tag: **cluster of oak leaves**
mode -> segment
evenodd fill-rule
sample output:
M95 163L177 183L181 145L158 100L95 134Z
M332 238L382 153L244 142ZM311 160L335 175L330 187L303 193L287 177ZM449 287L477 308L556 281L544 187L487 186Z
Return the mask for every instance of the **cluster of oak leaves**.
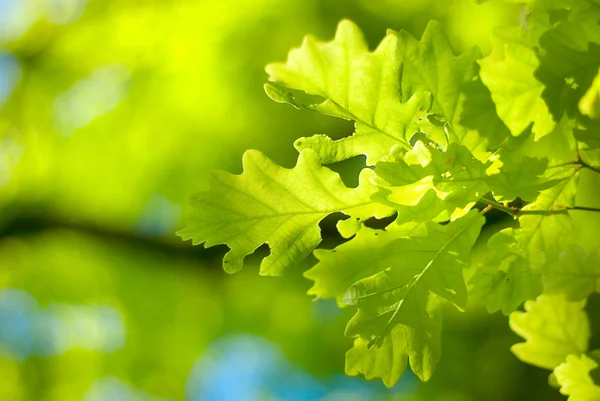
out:
M323 134L297 140L298 162L292 170L280 167L256 150L245 152L242 175L214 172L209 191L192 196L194 210L180 236L207 247L224 243L230 248L222 264L230 274L242 268L244 258L266 242L271 254L262 260L260 274L277 276L313 252L319 262L304 274L315 283L308 293L358 307L345 332L356 341L345 357L347 374L381 378L391 387L409 366L424 381L431 376L440 357L441 306L448 302L465 311L468 299L486 303L488 310L510 314L510 327L526 340L511 349L521 361L552 370L552 381L571 400L600 400L600 385L592 381L600 353L588 350L589 322L584 308L587 296L600 289L600 257L598 247L586 249L575 242L580 232L600 236L598 227L577 227L572 215L600 210L576 204L579 178L584 174L600 176L600 0L529 1L526 20L519 26L497 28L492 38L493 51L484 59L477 48L456 57L438 24L431 21L420 41L404 31L390 31L372 53L358 28L349 21L341 21L333 40L325 43L307 36L300 47L290 51L287 62L267 65L270 82L264 86L272 100L356 122L354 134L336 141ZM470 254L491 207L507 213L515 219L513 225L495 232L487 241L487 253L467 280L465 270L471 267ZM337 211L350 217L337 223L340 234L349 240L332 250L315 249L321 241L319 221ZM324 166L361 155L367 158L356 188L346 187L337 173ZM369 218L396 217L385 229L373 229L362 224ZM514 311L525 301L524 312Z

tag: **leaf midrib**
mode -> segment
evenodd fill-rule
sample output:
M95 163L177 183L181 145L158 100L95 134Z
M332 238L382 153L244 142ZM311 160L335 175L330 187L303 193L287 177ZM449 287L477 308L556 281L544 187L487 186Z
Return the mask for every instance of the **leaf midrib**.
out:
M284 217L294 216L309 215L330 214L369 205L377 203L378 202L371 201L369 202L364 202L352 205L345 206L341 208L330 209L324 210L318 210L302 212L289 212L278 214L269 215L251 216L244 216L243 218L227 220L216 221L208 224L203 224L203 227L208 227L214 225L225 224L229 224L246 221L257 220L266 220Z
M449 239L439 250L423 270L410 285L402 300L400 300L396 309L382 330L373 343L375 344L379 343L381 339L385 334L404 304L404 300L408 297L419 282L437 260L455 240L463 234L476 220L462 228ZM418 329L423 330L423 326L420 313L417 313L420 328Z

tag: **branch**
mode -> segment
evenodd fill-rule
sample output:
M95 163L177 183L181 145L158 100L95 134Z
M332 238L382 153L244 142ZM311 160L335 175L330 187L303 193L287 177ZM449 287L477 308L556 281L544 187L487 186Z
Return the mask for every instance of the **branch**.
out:
M524 210L520 208L507 206L493 200L488 199L484 198L480 198L478 201L487 205L486 209L489 207L502 211L516 218L521 215L553 215L566 214L572 210L581 211L596 212L600 212L600 208L580 206L568 207L564 209L552 210Z
M566 209L568 210L576 210L583 211L596 212L600 212L600 208L589 207L581 206L576 206L572 207Z
M592 166L581 159L579 157L578 160L574 161L567 162L550 166L546 167L549 169L557 168L566 166L570 165L574 165L579 166L582 168L585 168L600 174L600 168Z
M584 161L583 160L579 160L578 164L580 165L584 168L586 168L599 174L600 174L600 168L595 167L590 165Z
M484 198L479 198L479 202L483 203L495 209L502 211L511 215L514 216L518 213L519 209L514 207L509 207L505 206L500 203L496 202L496 201Z

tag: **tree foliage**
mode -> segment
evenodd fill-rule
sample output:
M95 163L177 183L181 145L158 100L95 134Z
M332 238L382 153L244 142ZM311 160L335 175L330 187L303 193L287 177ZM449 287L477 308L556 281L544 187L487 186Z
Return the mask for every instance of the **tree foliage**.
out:
M478 303L510 316L510 327L526 340L511 349L521 361L554 371L553 380L571 400L597 400L599 388L588 373L597 367L593 352L588 352L589 324L584 308L586 297L600 289L599 250L576 243L582 227L574 222L573 214L600 212L594 205L578 204L581 175L600 175L600 105L599 94L600 4L596 1L527 1L527 17L520 26L498 28L491 39L493 51L484 58L477 48L456 56L437 22L429 23L420 41L405 31L389 31L374 51L370 51L358 27L348 20L340 22L334 40L325 43L308 35L300 47L291 51L286 62L267 65L266 93L275 101L355 122L353 135L337 140L324 135L297 139L298 163L292 170L279 167L256 150L245 153L243 174L214 173L210 190L193 196L194 213L180 236L206 245L227 244L231 249L223 261L227 272L241 269L244 257L266 242L272 253L262 261L261 274L278 275L313 252L319 262L304 274L315 283L308 293L318 297L338 299L339 304L358 308L345 333L355 341L346 356L346 373L380 379L392 387L408 367L422 380L429 380L441 355L442 305L451 304L462 311ZM318 222L336 211L348 216L337 225L346 242L331 250L315 249L321 240ZM505 212L513 226L493 229L483 256L475 263L470 256L491 209ZM327 165L362 155L367 156L358 187L349 189ZM394 216L394 221L381 230L364 225L368 219ZM516 311L524 302L525 312Z

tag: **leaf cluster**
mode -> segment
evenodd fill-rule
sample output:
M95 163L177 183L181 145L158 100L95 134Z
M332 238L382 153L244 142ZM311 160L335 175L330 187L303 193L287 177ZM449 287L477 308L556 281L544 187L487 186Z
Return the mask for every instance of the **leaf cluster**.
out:
M278 166L257 150L245 153L243 174L213 173L210 190L193 196L194 210L180 236L206 246L226 244L230 249L223 261L226 272L241 270L245 257L267 243L272 253L261 262L261 274L278 276L313 252L319 263L304 273L314 284L308 294L337 300L341 306L356 307L356 314L349 322L345 334L355 340L346 357L346 373L380 379L392 387L408 367L423 380L429 380L441 355L442 306L447 303L463 311L480 302L491 312L499 311L510 316L510 327L526 341L513 347L514 355L527 363L553 370L552 381L572 400L596 400L600 389L588 373L598 366L595 352L588 353L589 323L584 309L586 297L600 290L600 262L598 250L577 244L578 227L572 214L599 212L594 206L577 204L580 176L600 174L600 2L571 0L529 1L527 17L520 26L497 28L492 38L493 51L484 58L477 48L456 56L438 23L431 21L420 40L404 31L390 31L372 52L358 27L350 21L340 21L334 39L325 43L310 36L288 54L287 62L268 64L266 93L277 102L354 122L354 133L337 141L324 134L296 140L294 145L299 153L297 165L289 170ZM506 213L513 226L499 230L493 226L484 255L475 263L470 256L491 208ZM337 224L340 234L349 240L331 250L316 249L321 241L319 222L334 212L348 217ZM367 158L357 188L349 188L327 165L363 155ZM395 216L383 230L365 226L367 219ZM524 303L525 312L515 311Z

